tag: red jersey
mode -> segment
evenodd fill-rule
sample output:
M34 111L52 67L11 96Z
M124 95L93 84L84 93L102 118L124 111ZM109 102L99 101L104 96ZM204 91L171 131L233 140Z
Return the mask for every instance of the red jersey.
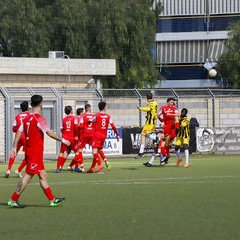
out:
M16 115L15 118L12 128L12 131L16 133L23 122L23 119L31 113L27 111L23 111L25 112L22 112Z
M94 122L93 128L94 126L94 137L99 137L103 139L104 137L106 140L107 135L108 125L110 124L116 134L118 135L117 129L116 128L111 118L107 113L103 112L98 112L100 113L95 114L93 118L92 119L93 124Z
M79 139L81 135L81 131L80 126L81 115L75 117L76 119L75 120L75 124L77 124L77 129L76 127L77 131L76 129L77 132L77 135L76 135L78 138Z
M60 129L61 129L62 137L67 140L74 140L75 136L79 135L77 134L78 124L78 120L75 116L71 115L68 115L62 119L62 123Z
M94 134L94 132L93 123L89 121L92 120L94 115L93 113L86 113L81 115L79 127L82 135L80 136L84 135L82 136L93 136Z
M43 157L44 143L44 133L48 132L50 129L44 117L39 114L35 113L31 113L26 117L24 118L23 122L24 123L20 126L19 131L24 132L26 139L25 151L25 155L28 157L36 156Z
M171 106L166 105L162 106L159 110L158 115L159 120L162 122L164 122L165 125L170 124L172 124L175 118L175 116L171 116L171 115L169 116L168 114L175 114L177 113L177 109L176 106ZM161 114L163 117L163 119L159 117Z

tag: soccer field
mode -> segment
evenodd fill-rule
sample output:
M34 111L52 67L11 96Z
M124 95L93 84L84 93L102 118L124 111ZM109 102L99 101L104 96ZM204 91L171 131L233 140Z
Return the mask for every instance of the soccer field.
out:
M198 156L190 156L190 165L188 169L183 168L183 163L179 168L175 167L176 156L172 156L168 165L161 167L156 165L148 168L141 164L150 158L137 159L127 158L109 159L113 168L109 172L105 167L102 172L95 174L78 173L67 171L63 171L59 174L54 173L56 162L47 160L45 164L48 172L48 179L54 194L58 197L66 197L66 201L61 205L55 208L49 208L47 199L39 186L37 175L19 199L20 203L27 206L23 209L11 209L6 204L15 188L19 179L12 174L9 179L3 178L6 168L6 164L1 163L0 168L0 187L1 237L6 240L22 239L26 240L55 239L61 240L74 239L99 240L103 239L116 240L147 240L213 240L240 239L239 217L240 201L240 161L239 156L214 156L210 155ZM86 160L86 168L90 166L90 161ZM16 163L13 168L14 171L19 163Z

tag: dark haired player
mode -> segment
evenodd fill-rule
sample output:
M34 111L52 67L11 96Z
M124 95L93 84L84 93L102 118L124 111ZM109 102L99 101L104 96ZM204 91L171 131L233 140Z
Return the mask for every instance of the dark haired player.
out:
M21 125L24 118L30 114L29 111L29 105L27 101L23 101L20 105L21 110L22 112L16 115L15 118L12 128L12 130L15 134L16 133ZM8 161L8 167L5 176L5 178L8 178L10 175L13 164L15 160L16 156L10 156L9 160ZM18 143L16 151L17 151L17 154L22 146L24 148L21 150L25 151L25 136L23 132ZM22 170L26 165L26 161L24 158L23 160L19 167L15 172L17 176L21 178L22 176L21 172Z
M68 141L60 137L51 131L45 119L41 114L43 99L41 95L33 95L31 98L32 113L23 119L23 122L17 132L14 139L13 148L11 151L11 156L15 157L17 153L17 146L20 139L22 133L24 132L26 138L25 151L25 157L27 164L24 176L21 179L18 184L16 190L12 195L10 200L8 202L8 206L14 208L21 208L24 207L17 202L22 193L35 175L38 175L39 181L41 187L48 199L50 207L54 207L64 202L65 198L57 198L53 195L50 187L47 180L47 174L45 170L43 159L44 143L44 132L50 137L56 140L64 142L66 144L70 144Z
M75 141L75 156L69 164L67 169L73 171L74 169L72 168L74 164L75 166L75 171L79 172L83 172L82 171L81 167L79 170L79 166L81 155L80 157L79 150L79 140L81 135L79 125L80 125L80 121L82 114L83 116L84 108L78 108L76 111L77 117L76 115L76 120L78 124L77 134L78 140Z
M94 115L92 112L92 108L90 104L86 104L84 108L85 109L85 113L81 115L79 122L79 134L78 149L76 153L77 158L78 157L77 161L79 162L81 172L85 172L84 165L84 161L82 151L86 144L87 144L92 147L92 143L94 134L93 124L91 121Z
M102 170L103 166L101 162L100 156L104 159L107 158L103 156L104 154L102 150L103 150L105 140L107 136L108 125L110 124L112 128L116 135L117 141L119 141L119 134L116 127L113 122L111 117L106 112L106 102L101 101L100 103L99 101L98 107L100 111L94 115L92 119L89 121L93 123L94 132L92 146L93 161L91 166L87 172L87 173L91 173L95 172L96 173ZM94 168L97 163L98 167L94 172ZM102 155L100 155L100 152L101 152Z
M175 148L176 154L178 158L176 165L177 166L179 166L182 161L182 158L180 149L181 147L184 149L185 157L185 163L184 168L188 168L189 166L189 152L188 147L189 149L190 131L189 127L190 125L190 120L188 116L187 115L188 111L185 107L181 110L181 114L179 120L179 124L180 124L175 144Z
M164 123L163 130L164 128L165 148L162 149L162 154L163 158L161 160L160 164L163 165L167 164L170 156L170 151L171 143L174 139L176 136L176 129L178 129L179 125L179 119L178 121L179 114L178 110L175 105L175 100L172 96L167 99L167 104L163 106L159 109L158 115L158 119L162 122Z
M141 142L140 149L138 155L134 158L136 159L144 157L144 152L145 142L146 136L150 133L154 131L156 125L158 108L158 103L153 99L153 95L151 92L147 92L146 96L147 100L147 106L145 107L136 106L141 111L147 112L146 119L146 121L142 129L141 134Z
M64 165L67 158L71 151L76 151L76 142L78 138L78 122L77 118L73 115L73 110L71 106L65 106L65 109L64 109L66 116L62 119L62 123L60 129L61 129L62 137L70 142L70 144L68 147L65 143L61 143L59 156L58 157L57 162L57 166L56 173L60 173ZM75 169L75 171L80 172L80 169Z

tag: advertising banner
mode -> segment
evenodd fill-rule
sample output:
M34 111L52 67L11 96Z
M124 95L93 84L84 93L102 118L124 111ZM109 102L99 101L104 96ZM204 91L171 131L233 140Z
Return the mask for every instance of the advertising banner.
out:
M139 151L141 143L141 128L124 128L122 129L123 137L123 154L137 154ZM145 143L145 147L144 152L147 153L152 153L153 151L153 140L147 137Z
M240 151L240 127L230 127L228 128L197 128L196 131L196 139L197 151L202 152L229 152Z
M105 154L108 155L121 155L122 153L122 129L120 128L118 128L118 130L120 138L119 142L117 141L116 136L116 135L112 129L108 129L107 133L107 137L104 144L104 149L103 149ZM88 145L87 144L83 150L83 154L86 156L91 156L92 154L92 148Z

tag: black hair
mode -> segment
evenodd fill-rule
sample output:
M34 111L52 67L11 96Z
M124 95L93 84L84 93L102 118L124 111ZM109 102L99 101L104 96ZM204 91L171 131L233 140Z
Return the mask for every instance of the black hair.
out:
M146 96L148 100L149 99L153 99L153 94L151 92L147 92Z
M175 98L171 97L169 97L168 99L167 97L167 102L172 101L173 99L174 103L176 101Z
M23 101L20 105L20 107L23 112L28 110L29 106L28 102L27 101Z
M76 111L76 112L78 116L83 113L84 109L85 108L78 108Z
M90 107L91 109L91 105L90 104L86 104L85 107L85 111L87 111Z
M31 98L31 106L34 107L38 106L43 100L43 97L40 95L33 95Z
M100 103L99 101L98 107L101 112L106 106L107 105L106 102L101 101Z
M181 111L181 112L184 111L185 111L187 115L188 111L186 108L183 108Z
M72 109L72 107L70 106L65 106L65 114L68 115L71 113Z

